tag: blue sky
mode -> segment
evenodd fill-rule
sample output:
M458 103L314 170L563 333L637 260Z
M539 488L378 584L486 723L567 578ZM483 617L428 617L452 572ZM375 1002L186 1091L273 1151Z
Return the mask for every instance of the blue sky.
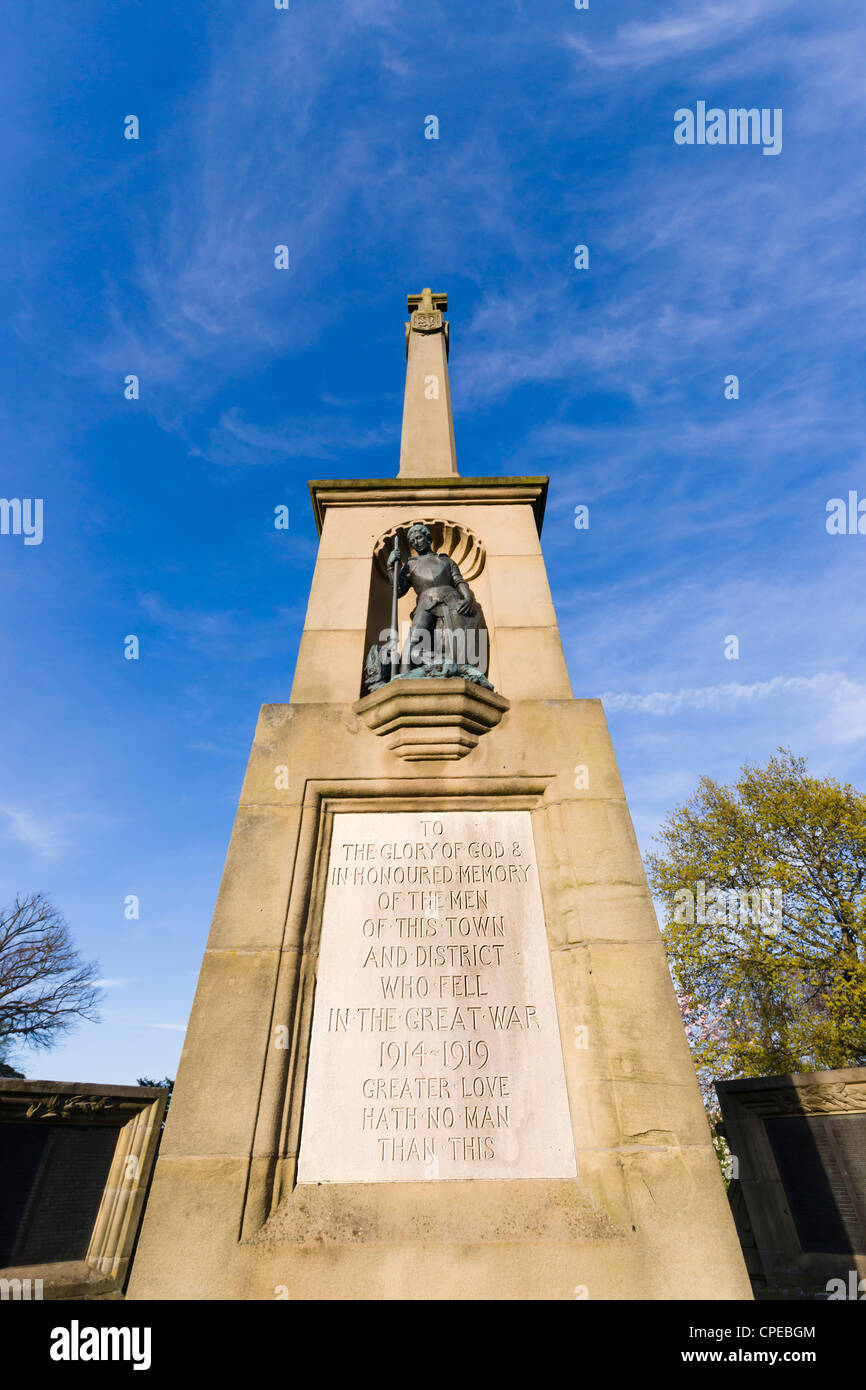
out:
M843 0L591 0L587 12L564 0L477 6L369 0L222 3L80 0L75 6L18 6L2 45L4 196L0 258L3 294L2 495L45 499L43 544L1 535L4 766L0 783L0 903L41 888L65 915L78 945L107 981L102 1023L83 1025L52 1052L17 1055L28 1075L115 1083L175 1072L259 703L287 700L316 550L308 478L396 475L403 385L405 295L427 285L450 294L452 395L461 474L550 474L544 549L576 696L603 696L641 847L703 773L725 780L787 743L817 771L866 785L866 652L861 611L866 535L827 535L827 499L866 489L862 333L866 318L863 83L866 13ZM674 111L696 105L783 109L783 150L674 145ZM127 633L140 635L141 660L122 659ZM289 245L291 270L274 270L274 245ZM273 530L276 505L290 506L289 532ZM123 399L126 374L140 376L140 400ZM574 245L590 246L590 269L573 268ZM127 114L140 117L139 141L122 138ZM139 921L123 918L126 894L140 897ZM590 506L589 531L572 525L578 503ZM739 637L739 660L724 659L725 636ZM439 140L423 138L427 115L439 116ZM724 379L739 376L740 399L725 400Z

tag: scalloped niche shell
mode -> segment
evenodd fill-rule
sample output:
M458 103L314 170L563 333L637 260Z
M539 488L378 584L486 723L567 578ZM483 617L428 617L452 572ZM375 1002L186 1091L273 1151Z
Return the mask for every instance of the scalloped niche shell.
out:
M451 521L421 517L414 517L397 527L396 531L392 528L376 541L373 556L376 570L383 578L388 579L387 559L393 548L396 537L400 542L404 560L412 553L407 540L408 530L415 524L424 524L431 533L433 549L438 553L446 555L456 563L464 580L469 583L482 572L486 558L486 552L482 543L476 534L467 527Z

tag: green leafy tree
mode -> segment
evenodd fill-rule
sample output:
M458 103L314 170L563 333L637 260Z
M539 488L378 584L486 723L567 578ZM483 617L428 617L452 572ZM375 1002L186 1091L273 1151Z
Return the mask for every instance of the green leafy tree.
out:
M849 784L810 776L804 759L781 747L765 767L745 765L731 788L702 777L694 795L667 817L657 838L661 851L648 857L649 878L655 896L664 906L663 934L705 1100L713 1111L709 1079L862 1065L866 1060L866 798Z

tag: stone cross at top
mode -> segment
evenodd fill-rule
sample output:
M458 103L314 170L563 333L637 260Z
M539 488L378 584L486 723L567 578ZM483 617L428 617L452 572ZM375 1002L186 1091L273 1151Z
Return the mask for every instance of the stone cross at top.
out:
M407 296L407 306L411 317L406 326L407 365L399 471L399 477L445 477L457 475L456 455L448 374L449 326L443 315L447 308L447 295L424 288L421 293Z
M424 288L420 295L407 295L407 304L410 314L417 310L429 312L439 311L447 312L447 293L434 293L428 288Z

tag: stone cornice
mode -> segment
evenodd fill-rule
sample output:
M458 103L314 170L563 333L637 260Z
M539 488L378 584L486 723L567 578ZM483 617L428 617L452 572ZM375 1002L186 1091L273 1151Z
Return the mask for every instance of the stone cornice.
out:
M493 477L474 478L451 476L441 478L345 479L309 481L309 488L318 531L321 535L325 512L328 507L353 507L379 505L440 505L465 503L499 505L506 503L527 503L532 505L539 535L542 527L549 479L541 476Z
M25 1120L95 1124L122 1125L149 1105L168 1096L168 1088L68 1083L12 1078L2 1078L0 1082L0 1120L20 1122Z
M719 1081L713 1083L724 1107L739 1116L839 1114L849 1112L866 1112L866 1068L850 1068L821 1072Z

